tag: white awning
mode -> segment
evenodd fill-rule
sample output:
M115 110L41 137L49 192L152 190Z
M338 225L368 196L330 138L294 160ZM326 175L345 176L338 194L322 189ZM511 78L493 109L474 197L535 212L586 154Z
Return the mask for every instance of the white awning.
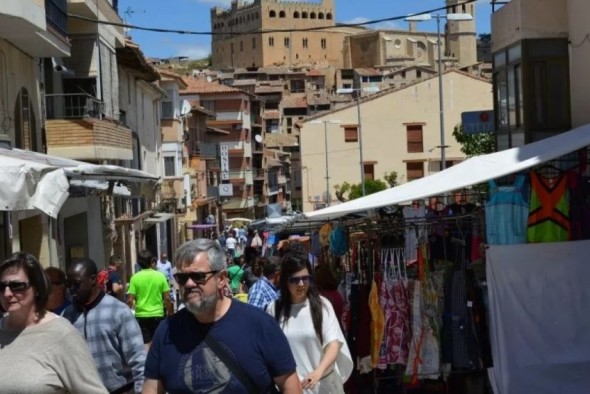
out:
M112 180L135 182L157 181L159 179L146 172L112 165L96 165L74 160L51 156L35 152L18 149L8 149L0 148L0 210L19 210L38 209L55 218L59 215L59 211L69 195L70 179L103 181Z
M527 169L590 145L590 123L567 132L520 147L471 158L438 173L389 189L344 203L325 208L317 211L305 213L306 219L321 220L333 220L348 214L361 212L392 205L430 197L484 182Z
M176 216L174 215L176 214L168 213L158 213L146 219L145 222L152 223L159 223L164 222Z

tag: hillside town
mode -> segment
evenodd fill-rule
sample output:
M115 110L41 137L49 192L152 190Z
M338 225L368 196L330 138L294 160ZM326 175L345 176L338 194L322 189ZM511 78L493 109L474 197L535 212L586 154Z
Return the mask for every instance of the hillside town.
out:
M0 392L18 392L123 393L455 393L460 394L587 393L590 386L587 304L590 291L583 281L589 272L585 258L590 240L590 86L583 74L590 66L590 34L586 26L590 5L586 0L440 0L436 10L416 9L392 25L340 22L344 0L232 0L209 9L210 56L203 60L180 55L164 58L151 54L118 0L7 0L0 3L0 308L0 367L6 371L31 368L31 374L0 386ZM181 33L170 20L169 29L153 28L158 34ZM477 29L482 18L490 19L490 32ZM48 329L40 336L30 335L34 327Z

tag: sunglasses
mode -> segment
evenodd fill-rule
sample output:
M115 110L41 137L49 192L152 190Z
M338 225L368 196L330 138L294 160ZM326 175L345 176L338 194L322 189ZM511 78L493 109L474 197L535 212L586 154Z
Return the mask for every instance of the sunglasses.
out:
M195 284L204 284L209 280L208 275L214 275L218 273L218 270L214 270L207 272L194 272L176 273L173 275L175 279L179 285L184 286L190 278Z
M305 285L309 284L312 278L311 275L305 275L303 276L293 276L288 279L289 283L293 285L298 285L301 281Z
M28 289L30 286L29 282L13 281L9 281L11 282L0 282L0 293L4 293L7 287L9 288L12 293L18 292L22 292Z

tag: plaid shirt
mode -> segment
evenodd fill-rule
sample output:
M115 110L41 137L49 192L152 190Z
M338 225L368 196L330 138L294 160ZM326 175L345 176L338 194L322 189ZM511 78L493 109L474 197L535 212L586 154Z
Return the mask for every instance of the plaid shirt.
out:
M114 391L129 384L134 385L135 393L141 393L144 379L143 375L146 353L140 328L130 309L127 305L111 296L102 293L91 304L87 305L84 311L79 311L72 305L65 310L63 316L70 321L86 340L103 383L109 392Z
M262 276L258 281L256 281L250 289L248 295L248 303L261 309L265 310L268 305L273 301L279 298L279 291L266 277Z

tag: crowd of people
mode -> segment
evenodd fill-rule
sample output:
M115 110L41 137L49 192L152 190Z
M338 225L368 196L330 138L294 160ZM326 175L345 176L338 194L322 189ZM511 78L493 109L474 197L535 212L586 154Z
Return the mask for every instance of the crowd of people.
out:
M119 258L111 257L106 270L99 270L95 262L87 258L72 260L65 273L54 266L44 270L37 258L25 253L17 253L0 263L0 304L4 311L0 324L0 368L5 371L19 371L26 367L27 374L10 374L16 378L0 381L0 392L54 393L181 393L204 392L233 393L343 393L343 384L352 371L352 360L335 312L339 306L336 297L329 298L330 289L316 286L315 274L329 278L330 274L312 266L305 254L297 250L283 250L280 256L261 257L262 239L255 232L247 244L233 243L231 232L223 244L216 239L199 239L187 242L178 248L173 265L163 253L158 260L146 249L137 255L138 266L126 290L121 279Z

